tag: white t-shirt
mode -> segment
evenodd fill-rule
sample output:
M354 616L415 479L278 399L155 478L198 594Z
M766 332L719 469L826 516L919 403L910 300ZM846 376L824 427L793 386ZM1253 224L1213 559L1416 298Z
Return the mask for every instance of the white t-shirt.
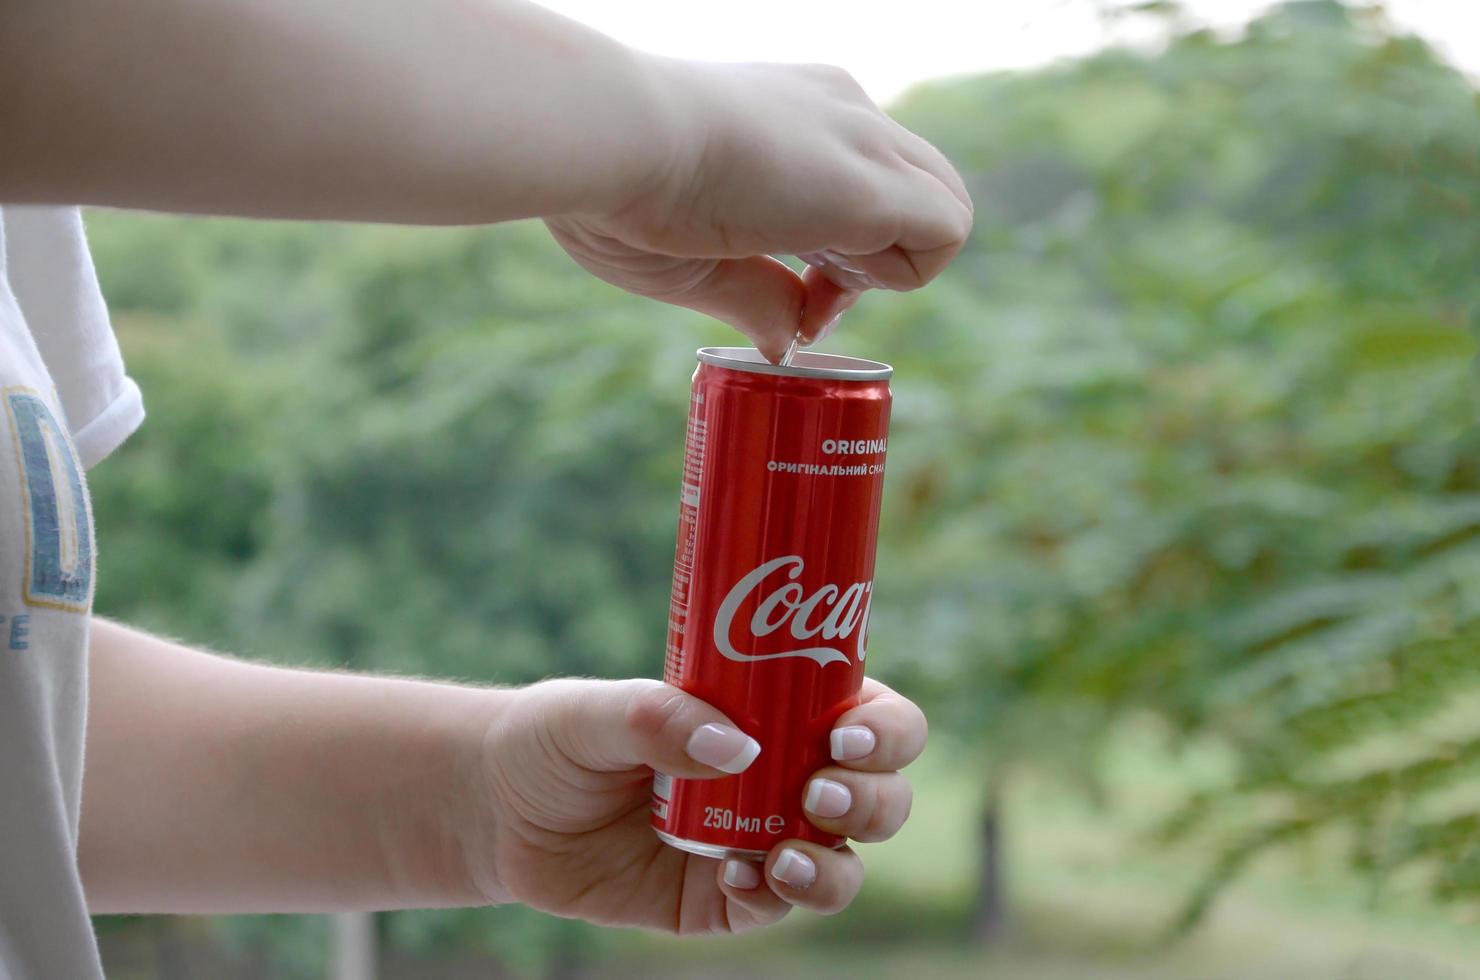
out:
M0 208L0 980L86 980L103 975L76 864L87 696L87 649L95 567L92 522L84 471L118 446L143 420L139 389L126 377L87 249L78 212L70 208L4 206Z

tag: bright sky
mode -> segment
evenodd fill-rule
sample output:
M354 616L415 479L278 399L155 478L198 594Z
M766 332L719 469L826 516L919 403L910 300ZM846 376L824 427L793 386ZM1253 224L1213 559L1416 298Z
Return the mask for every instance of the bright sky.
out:
M643 49L664 54L714 60L753 60L833 63L848 68L878 102L887 102L915 82L947 75L1036 66L1093 51L1111 40L1096 12L1107 0L897 0L885 3L850 0L538 0L543 4ZM1448 60L1480 78L1480 3L1475 0L1387 0L1385 6L1395 23L1428 39ZM1270 5L1268 0L1189 0L1184 4L1200 21L1234 27Z

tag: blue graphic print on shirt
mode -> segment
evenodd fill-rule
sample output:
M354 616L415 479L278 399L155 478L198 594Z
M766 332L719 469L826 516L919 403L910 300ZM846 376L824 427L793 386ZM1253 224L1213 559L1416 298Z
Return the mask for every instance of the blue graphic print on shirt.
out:
M0 614L0 649L7 648L11 651L25 651L30 649L30 614L19 614L8 617Z
M90 510L81 470L68 437L46 404L35 392L13 389L5 394L18 451L29 549L23 600L29 605L85 612L91 605L94 556Z

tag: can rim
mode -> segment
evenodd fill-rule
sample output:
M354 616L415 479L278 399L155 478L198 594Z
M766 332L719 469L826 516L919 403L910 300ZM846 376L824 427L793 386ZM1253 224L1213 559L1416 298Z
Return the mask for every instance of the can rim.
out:
M696 355L700 362L728 369L779 376L854 381L876 381L889 379L893 372L892 366L878 361L848 356L809 351L798 351L790 365L784 366L771 363L764 358L757 349L749 347L705 347L697 350Z

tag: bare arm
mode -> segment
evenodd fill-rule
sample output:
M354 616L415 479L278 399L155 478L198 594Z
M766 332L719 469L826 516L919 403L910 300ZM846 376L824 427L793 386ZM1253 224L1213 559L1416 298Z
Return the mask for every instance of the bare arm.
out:
M862 884L858 855L800 840L781 841L760 866L698 858L662 845L648 823L653 768L688 778L723 778L755 743L712 706L657 681L558 680L522 688L490 689L278 668L205 654L96 618L92 628L90 698L78 864L92 912L287 912L453 906L515 901L565 916L681 932L740 931L776 921L793 905L831 913L848 904ZM875 682L866 680L861 703L837 719L855 737L832 742L852 747L817 775L845 788L846 809L812 817L824 830L864 840L883 840L898 830L909 810L910 788L898 771L923 749L927 726L917 707Z
M467 905L487 900L474 886L461 852L461 833L477 800L470 791L483 733L506 692L393 679L281 669L208 655L96 618L92 628L89 724L79 860L90 907L95 912L180 912L313 911Z
M100 204L202 213L459 224L614 207L650 178L671 134L647 61L603 35L522 0L17 0L0 5L5 55L0 61L0 124L7 146L0 158L0 200Z
M737 326L775 360L797 333L813 341L867 288L915 289L934 278L958 254L972 223L972 203L958 174L937 149L891 120L841 69L811 65L723 65L649 56L520 0L11 0L0 5L0 134L0 201L100 204L212 214L450 224L484 223L529 216L546 217L558 242L587 270L629 291L704 312ZM771 257L803 255L816 267L801 277Z

